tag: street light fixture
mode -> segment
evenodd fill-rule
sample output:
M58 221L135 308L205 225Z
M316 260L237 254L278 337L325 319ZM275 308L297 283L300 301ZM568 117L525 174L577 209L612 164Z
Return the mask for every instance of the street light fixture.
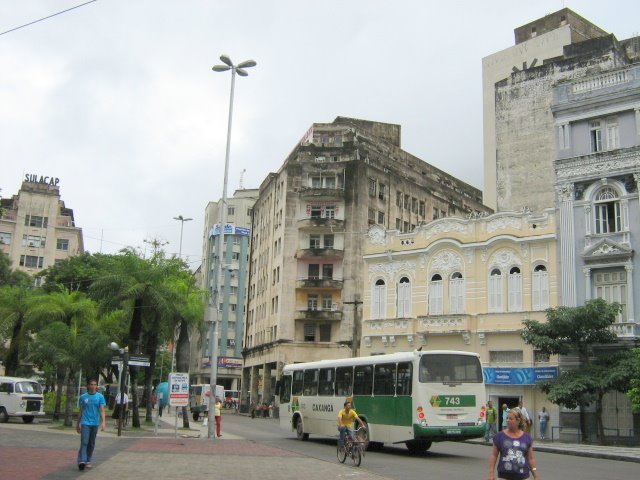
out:
M224 226L226 222L228 173L230 153L230 145L232 124L235 77L236 73L241 76L245 77L249 75L244 69L258 65L254 60L247 60L236 65L235 66L229 56L224 54L219 57L224 64L211 67L214 72L224 72L230 70L232 75L231 82L225 161L222 200L219 209L219 233L216 246L215 260L217 264L216 273L214 277L214 294L213 303L216 313L216 319L211 321L210 332L211 369L210 380L209 414L208 425L208 438L215 439L214 427L215 423L215 391L217 380L217 362L218 350L217 327L220 313L219 308L220 291L223 285L219 285L223 272L223 260Z
M173 219L181 222L180 236L179 249L179 258L181 259L182 244L183 234L183 230L184 222L190 221L194 219L190 218L186 218L181 215L176 216L178 217L173 217Z
M108 347L113 351L119 352L120 357L122 360L122 367L120 373L120 383L119 387L120 401L120 406L118 420L118 431L117 435L121 436L123 417L125 409L124 404L124 398L126 387L126 381L129 358L129 354L128 347L120 348L116 342L111 342Z

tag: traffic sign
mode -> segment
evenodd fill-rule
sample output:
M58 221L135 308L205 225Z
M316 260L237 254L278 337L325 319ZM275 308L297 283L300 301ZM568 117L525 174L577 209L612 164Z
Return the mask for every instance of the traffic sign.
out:
M169 373L169 405L172 406L181 407L188 406L189 402L189 373Z

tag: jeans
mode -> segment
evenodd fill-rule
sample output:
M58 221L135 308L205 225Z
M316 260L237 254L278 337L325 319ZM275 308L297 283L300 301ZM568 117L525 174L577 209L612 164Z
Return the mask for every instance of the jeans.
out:
M340 446L344 445L344 442L347 435L353 437L353 431L351 428L344 426L339 426L338 428L340 435L338 445Z
M540 420L540 437L541 439L545 439L546 434L547 422L546 420Z
M486 423L485 436L485 440L486 442L490 442L497 433L497 425L494 421L493 423Z
M81 426L81 445L78 454L77 463L91 463L93 453L95 446L95 442L99 427L99 425L82 425Z

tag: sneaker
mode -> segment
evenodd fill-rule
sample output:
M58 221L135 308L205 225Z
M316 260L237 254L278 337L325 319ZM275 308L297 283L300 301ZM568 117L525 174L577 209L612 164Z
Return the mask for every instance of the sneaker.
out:
M92 468L92 464L87 462L85 465L86 470L87 469L91 469Z
M81 471L83 471L85 468L86 464L82 462L81 461L78 465L78 469Z

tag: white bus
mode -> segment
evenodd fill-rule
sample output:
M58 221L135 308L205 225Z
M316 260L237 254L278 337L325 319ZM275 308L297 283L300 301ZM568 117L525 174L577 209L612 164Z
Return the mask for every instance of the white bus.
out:
M346 400L352 401L353 407L368 427L369 441L380 443L404 443L411 452L425 452L434 441L455 441L483 437L485 429L485 388L479 354L459 351L417 351L285 365L278 390L281 427L295 431L299 440L306 440L310 434L337 436L337 415Z

